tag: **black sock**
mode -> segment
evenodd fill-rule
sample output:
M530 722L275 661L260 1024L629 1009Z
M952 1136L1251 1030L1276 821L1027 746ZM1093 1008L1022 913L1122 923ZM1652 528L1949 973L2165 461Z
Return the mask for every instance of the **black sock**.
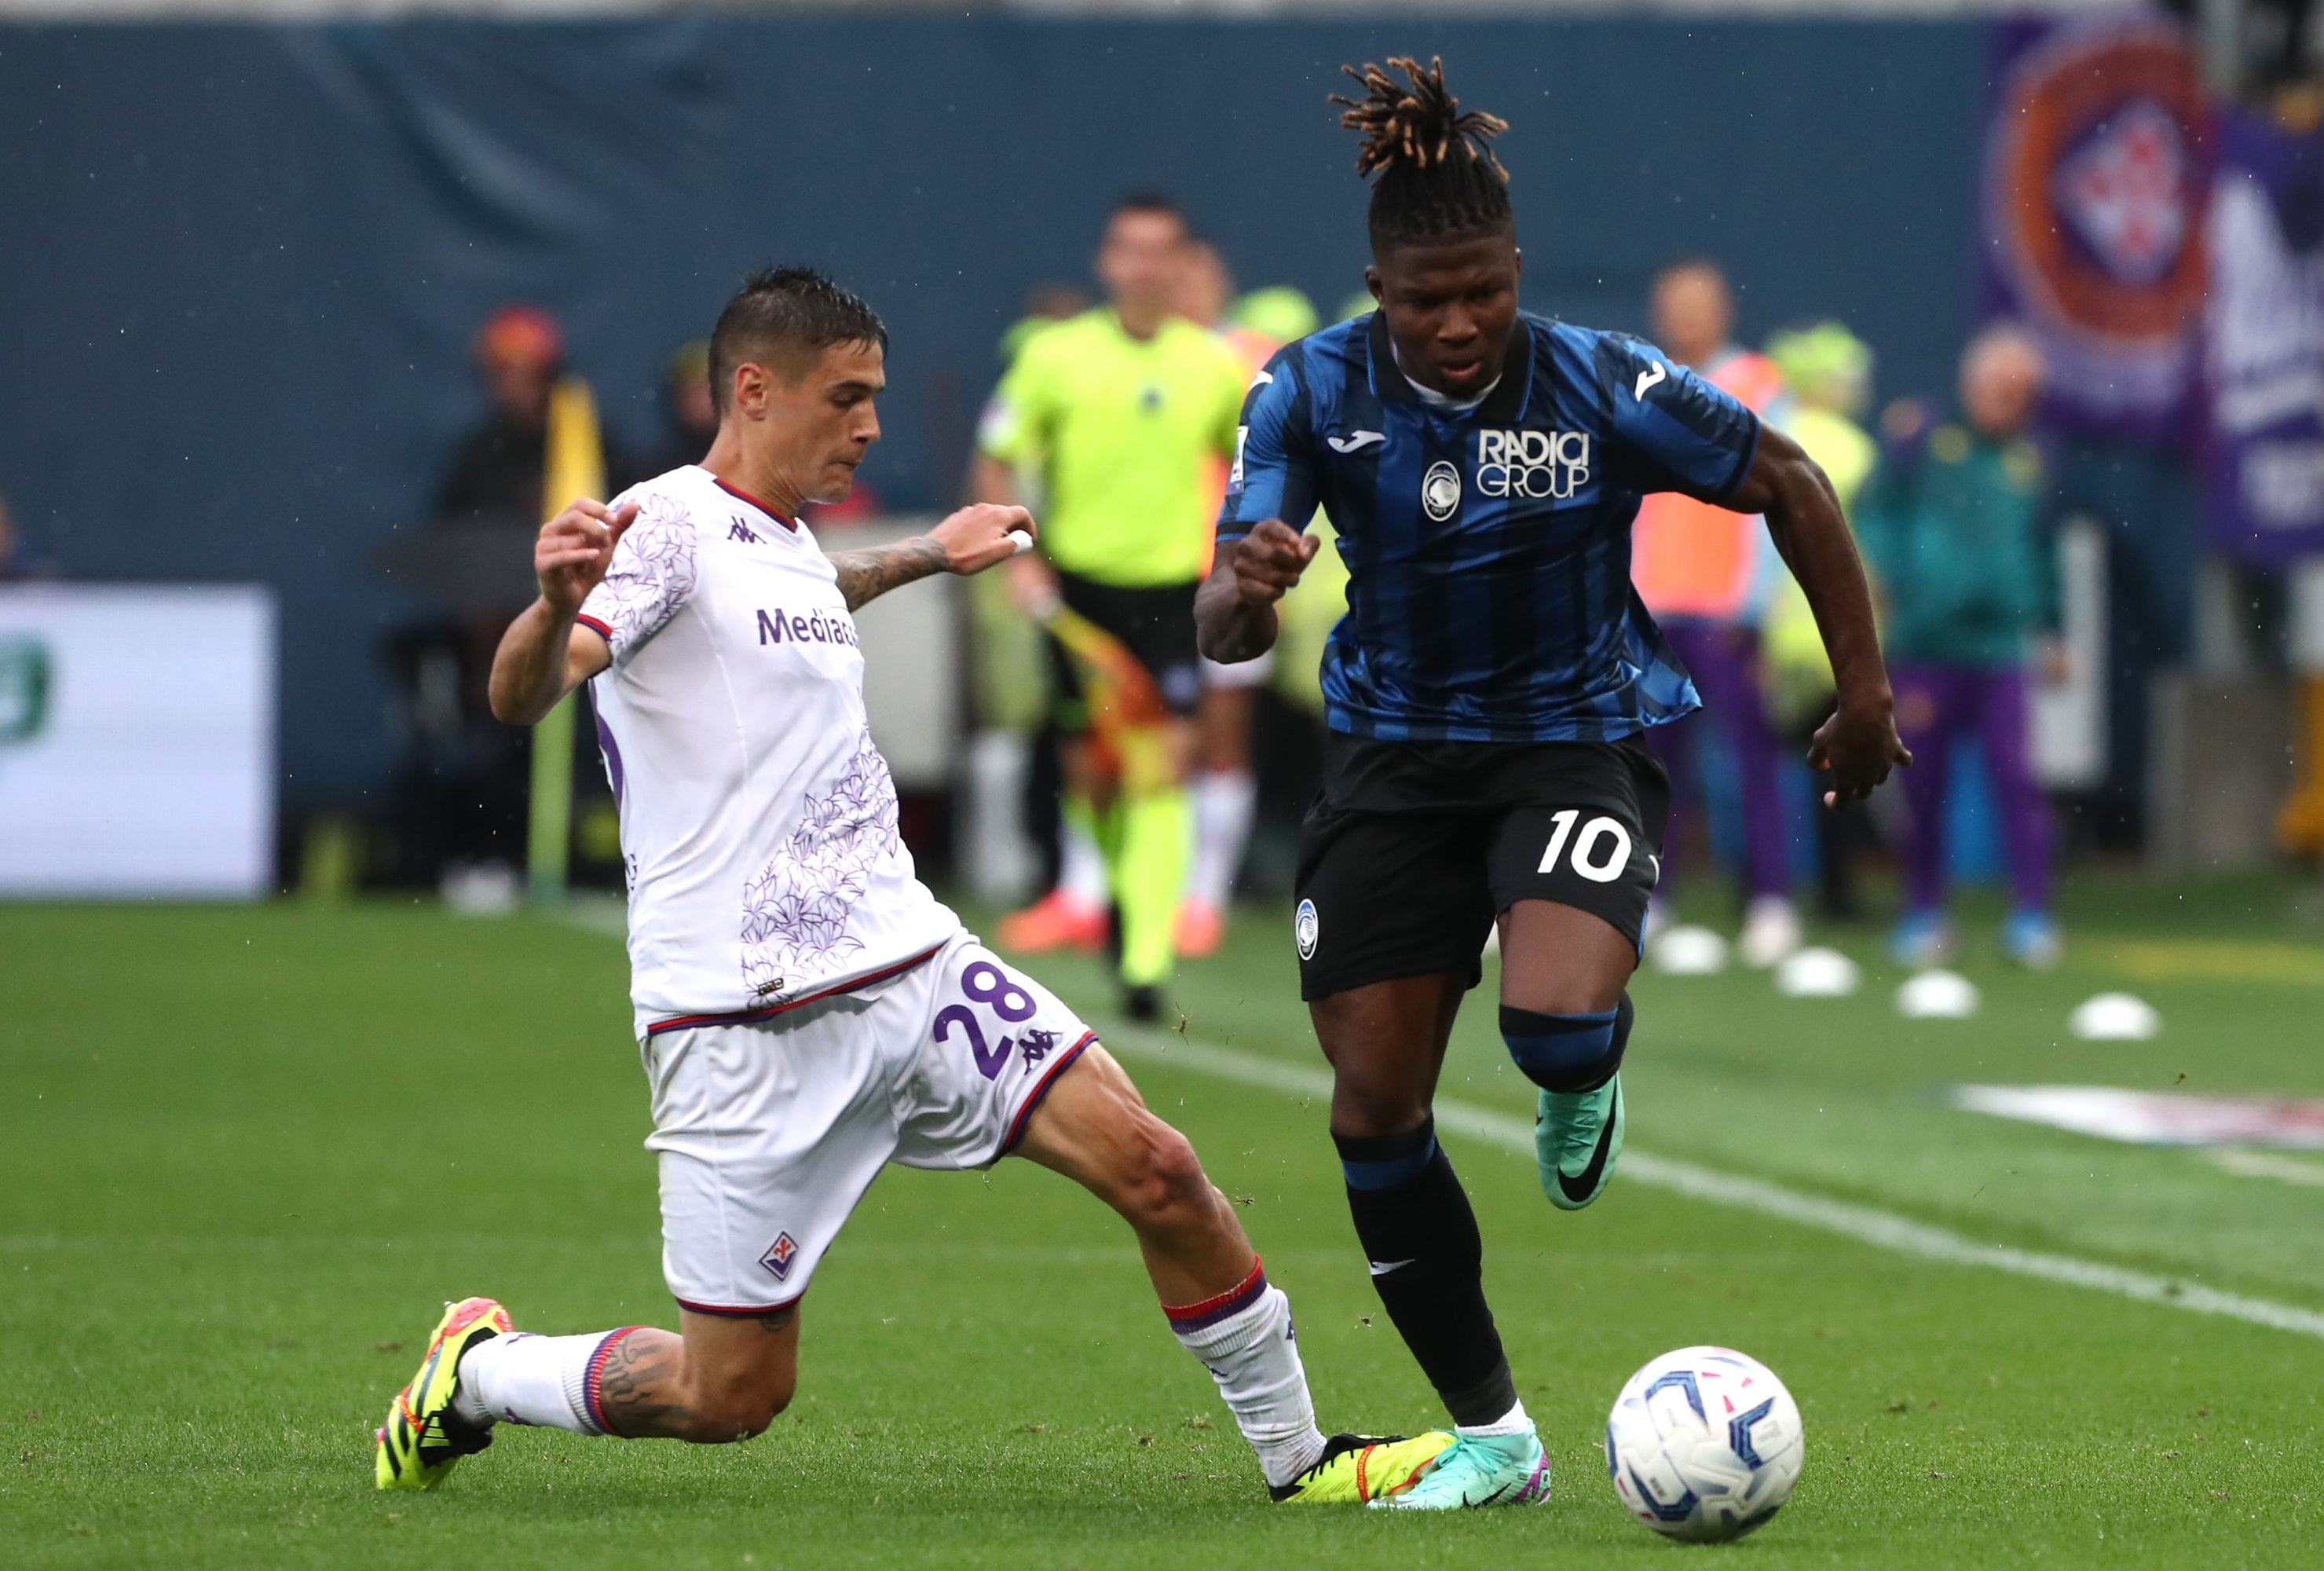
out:
M1481 1285L1481 1242L1471 1209L1448 1158L1436 1144L1432 1119L1410 1132L1381 1137L1333 1137L1342 1161L1351 1216L1371 1266L1373 1285L1392 1321L1458 1425L1484 1426L1501 1419L1517 1402L1514 1383Z

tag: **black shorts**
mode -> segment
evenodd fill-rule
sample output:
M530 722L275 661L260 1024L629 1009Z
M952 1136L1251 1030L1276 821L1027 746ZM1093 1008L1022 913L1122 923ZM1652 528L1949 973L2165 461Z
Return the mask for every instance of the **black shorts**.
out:
M1482 946L1498 914L1521 900L1545 900L1598 915L1637 946L1648 901L1659 874L1659 855L1669 803L1668 775L1641 735L1613 742L1519 744L1381 741L1334 734L1327 744L1323 783L1303 822L1295 927L1304 998L1310 1001L1377 982L1419 975L1460 974L1477 985Z
M1114 587L1061 571L1056 574L1064 604L1120 642L1154 678L1165 704L1176 716L1194 714L1203 692L1194 615L1196 582L1148 587ZM1088 729L1079 673L1062 644L1053 638L1048 642L1056 698L1055 722L1058 730L1075 735Z

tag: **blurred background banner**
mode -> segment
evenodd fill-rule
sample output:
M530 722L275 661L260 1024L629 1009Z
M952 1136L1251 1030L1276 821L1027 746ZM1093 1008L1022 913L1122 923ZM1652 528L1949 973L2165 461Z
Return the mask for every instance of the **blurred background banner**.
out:
M2218 122L2218 167L2208 208L2207 236L2211 259L2211 291L2206 316L2205 360L2209 440L2205 468L2208 518L2216 546L2252 563L2277 568L2324 550L2324 130L2293 131L2269 116L2227 108Z
M2193 386L2194 333L2203 303L2204 271L2200 233L2208 134L2199 66L2188 37L2177 23L2145 12L2071 20L2015 20L1995 24L1994 90L1987 150L1982 301L1987 314L2021 318L2039 337L2049 370L2045 408L2053 424L2093 436L2175 438L2185 430Z
M702 336L742 273L769 261L812 261L867 297L892 330L884 433L862 477L890 513L956 503L980 404L1001 369L997 346L1034 284L1085 279L1102 215L1120 191L1147 185L1178 192L1195 225L1251 276L1336 302L1361 287L1364 197L1327 95L1340 63L1405 49L1462 62L1463 93L1523 117L1509 146L1533 305L1583 322L1644 330L1649 278L1677 254L1715 252L1738 282L1741 336L1831 313L1878 347L1886 385L1942 387L1969 319L1978 125L1988 22L1564 18L1165 20L824 14L525 24L455 20L332 25L176 24L0 27L0 206L20 242L0 249L0 480L25 531L69 577L269 582L283 607L282 787L290 810L376 805L406 748L382 640L443 598L411 569L379 570L383 550L431 522L444 457L485 407L469 355L476 325L510 300L540 302L562 324L566 368L593 384L613 459L665 446L664 370L673 345Z
M260 898L273 887L275 610L272 595L263 588L35 587L0 587L0 896Z

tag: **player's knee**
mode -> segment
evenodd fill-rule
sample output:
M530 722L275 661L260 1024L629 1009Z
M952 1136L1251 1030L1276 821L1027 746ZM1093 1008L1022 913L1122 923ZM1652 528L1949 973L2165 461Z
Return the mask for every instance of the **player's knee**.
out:
M1502 1005L1499 1027L1513 1061L1527 1077L1545 1090L1568 1093L1590 1090L1602 1085L1619 1069L1634 1015L1627 993L1614 1010L1555 1014Z
M1138 1144L1116 1201L1137 1225L1161 1231L1176 1231L1203 1224L1216 1210L1213 1188L1190 1142L1174 1128L1151 1119Z

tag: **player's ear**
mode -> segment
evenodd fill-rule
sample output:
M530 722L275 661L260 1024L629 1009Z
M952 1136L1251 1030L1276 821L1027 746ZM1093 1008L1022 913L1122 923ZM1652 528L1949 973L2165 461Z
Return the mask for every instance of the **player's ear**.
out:
M1376 303L1382 300L1383 282L1380 271L1377 264L1370 264L1364 270L1364 279L1366 285Z
M766 367L755 362L745 362L736 366L730 393L730 408L748 419L762 418L772 386L772 380Z

